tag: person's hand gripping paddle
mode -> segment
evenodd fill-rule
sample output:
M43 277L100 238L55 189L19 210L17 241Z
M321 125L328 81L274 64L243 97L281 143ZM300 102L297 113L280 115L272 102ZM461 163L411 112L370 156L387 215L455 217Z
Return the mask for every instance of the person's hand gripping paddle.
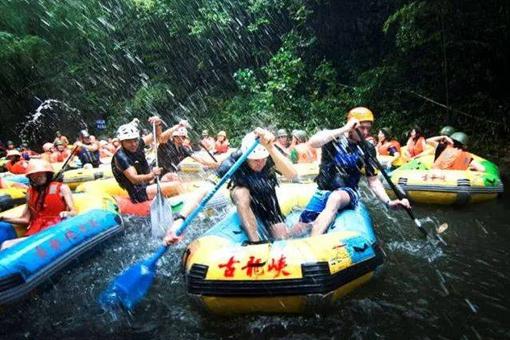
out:
M144 298L153 283L156 273L156 267L159 260L166 252L169 248L168 244L159 248L151 257L134 264L118 276L99 297L99 302L103 309L109 310L115 307L119 306L129 310L132 310L140 300ZM253 144L232 166L213 189L204 197L196 209L185 219L183 223L176 232L176 236L180 236L191 223L194 218L204 209L206 205L223 184L225 184L237 170L245 161L250 153L256 148L259 143L258 138Z
M381 173L391 188L398 199L401 200L405 198L405 194L398 189L393 182L389 176L385 171L384 167L380 163L367 149L367 142L360 131L355 127L355 131L361 142L361 146L363 151L371 160ZM420 219L416 218L411 208L403 206L403 207L409 216L413 221L415 225L425 237L429 238L430 236L428 231L424 227L424 223ZM447 245L446 243L439 234L440 233L447 229L448 225L444 223L435 230L433 232L434 237L440 242L445 245Z

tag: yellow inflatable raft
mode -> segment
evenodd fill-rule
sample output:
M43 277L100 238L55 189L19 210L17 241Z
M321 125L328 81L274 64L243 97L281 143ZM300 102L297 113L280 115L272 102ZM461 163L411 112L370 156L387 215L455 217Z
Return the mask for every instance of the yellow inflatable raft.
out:
M85 168L65 171L63 175L63 182L69 186L73 190L77 188L81 184L85 182L95 181L95 180L103 178L112 178L113 174L110 165L106 165L98 168Z
M406 193L409 199L413 202L435 204L449 205L453 204L462 205L469 203L475 203L490 200L496 198L504 189L497 166L493 163L480 157L473 155L475 160L482 164L486 170L485 172L452 170L443 170L431 169L433 162L434 155L429 155L418 158L394 171L391 177L394 183L399 185ZM393 192L385 182L385 189L390 196L394 197Z
M298 313L315 310L330 304L371 279L375 271L382 263L382 255L377 243L370 218L365 207L361 204L355 209L347 209L340 212L333 223L324 235L258 244L246 245L247 237L241 226L237 212L233 212L207 232L189 245L184 255L183 260L187 292L198 305L213 313L220 314L245 313ZM315 184L282 184L278 194L286 220L287 225L292 225L298 220L300 212L292 209L304 206L315 190Z

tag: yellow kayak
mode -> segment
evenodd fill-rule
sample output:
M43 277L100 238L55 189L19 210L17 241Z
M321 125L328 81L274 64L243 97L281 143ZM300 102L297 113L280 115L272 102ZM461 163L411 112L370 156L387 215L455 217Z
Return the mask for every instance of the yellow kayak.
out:
M240 224L239 217L235 211L231 213L211 229L191 243L184 254L183 261L187 292L195 303L209 312L216 314L257 313L299 313L312 311L333 303L337 300L370 280L383 261L383 257L376 240L370 216L362 203L355 209L346 209L338 213L334 222L325 234L313 237L308 237L258 244L246 244L247 237ZM315 184L282 184L278 191L279 200L288 225L292 225L299 219L300 211L293 210L304 206L315 191Z
M487 171L481 172L469 170L445 170L431 169L433 162L434 155L428 155L416 159L393 172L391 178L394 183L399 185L406 193L411 202L447 205L455 204L462 205L469 203L475 203L495 199L504 189L497 166L493 163L480 157L473 155L475 160L482 164ZM385 182L385 189L390 196L394 197L393 192Z

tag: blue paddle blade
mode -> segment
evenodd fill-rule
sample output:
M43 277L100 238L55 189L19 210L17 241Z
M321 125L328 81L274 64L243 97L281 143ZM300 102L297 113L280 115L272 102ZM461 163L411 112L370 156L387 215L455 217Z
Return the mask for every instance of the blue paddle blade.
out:
M112 283L100 296L99 302L103 309L108 310L112 310L119 306L130 311L133 310L136 305L146 294L150 288L154 280L156 273L156 264L152 258L133 265L119 276Z

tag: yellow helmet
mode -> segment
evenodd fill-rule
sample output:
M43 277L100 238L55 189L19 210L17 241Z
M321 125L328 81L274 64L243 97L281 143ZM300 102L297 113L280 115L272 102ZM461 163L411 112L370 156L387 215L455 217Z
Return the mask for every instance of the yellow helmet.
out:
M374 122L374 117L372 111L365 107L355 107L349 111L347 116L347 120L349 120L352 118L354 118L361 122L366 121Z

